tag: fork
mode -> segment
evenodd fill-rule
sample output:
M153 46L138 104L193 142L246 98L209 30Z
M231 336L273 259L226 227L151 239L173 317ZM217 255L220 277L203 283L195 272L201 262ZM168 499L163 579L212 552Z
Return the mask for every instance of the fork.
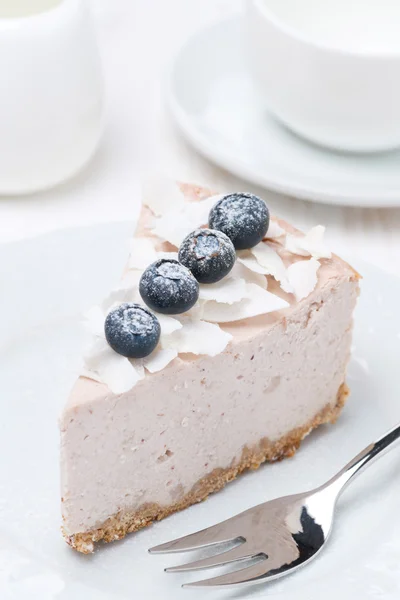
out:
M251 565L232 572L208 579L185 584L182 587L217 587L221 588L241 586L270 581L288 574L311 561L321 551L331 532L336 502L341 493L350 481L376 459L393 447L394 442L400 440L400 423L379 439L365 448L338 473L326 483L311 491L287 496L271 500L256 506L213 526L183 537L151 548L149 552L154 554L183 552L211 547L233 546L221 553L185 564L165 569L166 572L188 572L253 561Z

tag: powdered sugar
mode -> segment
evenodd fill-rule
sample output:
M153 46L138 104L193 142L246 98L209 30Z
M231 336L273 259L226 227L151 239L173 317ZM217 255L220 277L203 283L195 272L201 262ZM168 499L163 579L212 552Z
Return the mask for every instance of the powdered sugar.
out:
M222 197L212 209L209 218L209 226L214 229L218 229L227 235L232 241L236 249L243 249L251 247L261 241L267 232L269 224L269 212L265 202L253 194L243 193L233 193Z
M161 313L174 314L178 314L190 309L197 302L199 284L189 270L177 261L164 259L160 259L146 268L141 277L139 285L140 294L143 300L151 309Z
M111 312L109 321L111 329L115 329L116 328L125 334L134 335L144 335L153 329L153 321L149 313L141 308L137 307L137 308L129 304L125 304L120 307L122 310Z
M187 274L186 271L183 271L181 265L177 262L173 262L168 260L164 262L164 258L162 263L160 260L160 263L156 270L158 274L165 278L175 280L179 280L186 279Z
M180 247L179 252L179 259L193 274L200 283L214 283L220 280L230 272L236 260L236 254L232 243L228 237L220 231L208 229L196 229L185 238Z

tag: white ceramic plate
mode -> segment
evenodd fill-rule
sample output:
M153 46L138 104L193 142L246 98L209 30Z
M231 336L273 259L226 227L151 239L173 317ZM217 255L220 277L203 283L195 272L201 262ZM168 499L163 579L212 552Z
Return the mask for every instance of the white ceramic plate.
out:
M168 82L168 102L175 119L186 138L204 155L224 168L253 183L297 197L325 203L359 206L400 206L400 151L366 155L353 155L329 151L308 143L291 132L269 115L255 90L246 66L244 22L240 16L201 31L188 41L175 59ZM289 64L281 68L290 68Z
M83 336L79 314L103 296L116 282L125 260L131 224L119 224L54 233L34 240L0 246L0 600L126 600L150 598L177 600L194 596L210 599L274 597L297 600L377 599L394 600L399 598L400 588L400 497L399 452L395 450L356 481L341 499L335 530L326 550L310 566L291 577L268 586L234 591L191 592L180 588L181 583L199 578L199 573L192 575L166 575L162 569L186 557L149 556L148 547L207 526L268 498L305 489L322 482L375 437L400 420L399 385L400 343L400 281L368 265L355 264L364 274L363 291L357 311L353 358L348 378L353 394L335 427L324 427L309 437L293 459L266 466L244 476L207 501L169 518L120 542L101 547L92 557L79 555L66 546L61 536L58 479L58 439L57 418L78 370Z

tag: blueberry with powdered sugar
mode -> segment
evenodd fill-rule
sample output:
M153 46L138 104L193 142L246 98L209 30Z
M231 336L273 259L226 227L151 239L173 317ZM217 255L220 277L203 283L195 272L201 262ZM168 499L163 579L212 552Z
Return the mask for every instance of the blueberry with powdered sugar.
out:
M198 282L208 284L218 282L230 272L234 265L236 258L235 249L230 239L223 233L219 231L210 229L197 229L186 237L182 243L179 250L179 261L191 271Z
M268 230L270 218L269 211L264 201L257 196L247 193L234 193L223 196L211 210L209 216L209 227L221 231L230 238L234 246L238 250L251 248L258 244L265 236Z
M160 336L161 330L159 322L155 315L154 315L144 307L133 303L125 303L110 311L106 318L104 327L106 339L108 343L114 351L123 356L130 358L143 358L149 355L157 346Z
M199 294L199 285L197 281L190 271L186 267L176 260L170 259L160 259L146 268L141 277L139 285L139 291L142 298L147 305L152 309L160 313L167 314L179 314L188 311L197 301Z

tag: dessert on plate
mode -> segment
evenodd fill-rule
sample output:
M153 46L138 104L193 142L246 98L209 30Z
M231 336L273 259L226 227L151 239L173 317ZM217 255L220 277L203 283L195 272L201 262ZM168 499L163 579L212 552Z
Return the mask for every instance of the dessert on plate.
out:
M359 276L345 261L330 253L323 240L324 228L318 225L305 235L284 221L270 216L264 201L251 194L236 193L217 195L208 189L159 178L145 185L142 211L120 285L98 306L91 308L86 316L91 338L80 377L73 388L61 418L61 472L63 533L67 543L82 553L93 552L95 542L116 540L172 513L205 499L246 469L255 469L265 461L274 461L293 455L306 435L321 424L336 421L348 394L346 370L350 354L353 312L359 291Z

